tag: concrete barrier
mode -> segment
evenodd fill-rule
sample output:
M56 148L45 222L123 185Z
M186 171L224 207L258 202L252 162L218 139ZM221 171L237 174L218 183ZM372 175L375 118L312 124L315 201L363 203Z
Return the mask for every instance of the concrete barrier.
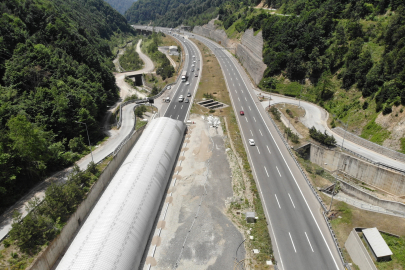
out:
M392 194L398 196L405 196L405 175L396 171L370 163L359 158L351 156L345 153L333 150L329 150L317 145L311 143L310 152L310 161L330 171L340 170L351 177Z
M348 140L376 152L391 158L405 162L405 154L396 151L377 144L369 141L349 132L345 132L345 130L340 127L337 127L333 129L333 133L334 132Z
M353 262L357 265L358 265L361 270L377 270L376 266L374 265L373 261L362 242L355 229L353 229L345 243L345 247L349 254Z
M131 150L146 126L144 126L132 134L130 138L127 142L108 164L101 174L97 182L93 185L86 198L79 206L76 211L67 222L61 232L37 258L27 269L32 270L50 270L57 261L61 255L63 255L72 240L86 218L111 180L130 150Z
M398 202L386 200L381 199L366 192L349 183L339 178L341 190L345 193L366 203L368 203L385 209L401 215L405 215L405 204Z

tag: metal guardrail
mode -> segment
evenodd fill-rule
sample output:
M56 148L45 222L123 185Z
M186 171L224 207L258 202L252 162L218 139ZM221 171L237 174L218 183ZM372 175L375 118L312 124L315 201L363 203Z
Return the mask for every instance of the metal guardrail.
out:
M337 146L340 148L345 151L349 152L349 153L362 159L366 161L375 165L387 168L405 174L405 170L392 166L389 165L384 163L378 162L376 162L370 159L355 152L351 150L341 146Z
M326 214L328 210L322 199L318 194L312 184L307 177L300 164L299 164L291 150L291 148L287 141L285 139L283 135L274 121L271 117L269 117L273 125L277 131L288 150L291 156L299 169L300 169L301 173L315 196L322 207L324 211L322 211L323 216L328 227L328 228L339 254L339 256L343 264L347 269L351 270L350 266L349 264L345 262L344 257L332 227Z

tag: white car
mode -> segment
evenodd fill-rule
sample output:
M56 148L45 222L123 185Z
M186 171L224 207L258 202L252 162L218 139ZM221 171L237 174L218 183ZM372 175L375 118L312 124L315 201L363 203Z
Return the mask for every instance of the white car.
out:
M168 85L167 90L170 90L171 88L171 86L169 86Z
M187 80L186 85L189 85L191 83L188 81Z
M248 141L251 146L255 146L255 143L253 139L249 139Z
M192 64L192 68L193 67L196 65Z

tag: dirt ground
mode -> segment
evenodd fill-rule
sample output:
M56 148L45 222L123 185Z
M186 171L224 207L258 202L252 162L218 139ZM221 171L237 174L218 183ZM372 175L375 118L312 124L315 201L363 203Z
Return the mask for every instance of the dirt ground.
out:
M161 213L156 231L149 249L144 269L148 269L148 264L152 264L152 269L195 269L232 269L234 264L234 258L237 250L238 260L244 259L245 251L243 245L238 248L244 237L226 214L227 210L226 204L227 198L233 197L231 167L228 161L224 141L224 135L220 124L218 128L211 127L200 115L191 115L190 120L194 122L189 128L175 172L169 188L167 197Z

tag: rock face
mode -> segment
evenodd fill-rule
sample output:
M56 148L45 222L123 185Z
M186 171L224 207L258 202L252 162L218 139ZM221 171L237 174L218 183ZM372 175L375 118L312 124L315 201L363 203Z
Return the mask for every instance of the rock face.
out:
M215 29L217 28L214 23L214 20L211 20L208 24L201 26L196 26L192 31L197 34L211 39L222 45L223 47L236 49L236 55L242 64L246 69L256 84L258 84L262 78L264 72L267 67L263 62L262 54L263 46L263 39L261 30L255 37L254 34L253 29L246 30L241 39L241 43L236 42L228 38L226 32L221 29Z

